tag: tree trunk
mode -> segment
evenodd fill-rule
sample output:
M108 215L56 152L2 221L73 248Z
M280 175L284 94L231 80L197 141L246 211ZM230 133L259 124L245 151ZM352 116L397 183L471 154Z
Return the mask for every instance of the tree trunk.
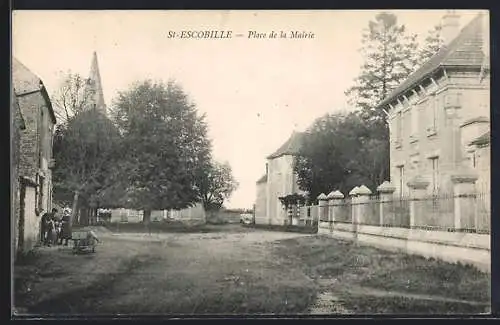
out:
M73 220L74 222L77 211L77 208L79 195L79 191L78 190L74 192L72 207L72 209L70 219L70 223L69 221L70 227L73 225Z
M80 210L80 224L86 226L89 224L89 209L85 207L81 207Z
M143 223L145 224L149 224L151 220L151 210L147 209L149 210L143 210Z

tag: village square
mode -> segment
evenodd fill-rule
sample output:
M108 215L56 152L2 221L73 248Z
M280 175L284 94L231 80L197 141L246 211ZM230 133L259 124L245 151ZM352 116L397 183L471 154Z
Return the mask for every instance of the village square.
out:
M12 317L120 315L124 316L225 315L401 315L486 314L491 311L490 92L489 15L484 11L445 10L435 11L372 11L361 12L307 11L276 17L277 12L141 12L132 17L124 13L96 13L14 12L11 108L11 171Z

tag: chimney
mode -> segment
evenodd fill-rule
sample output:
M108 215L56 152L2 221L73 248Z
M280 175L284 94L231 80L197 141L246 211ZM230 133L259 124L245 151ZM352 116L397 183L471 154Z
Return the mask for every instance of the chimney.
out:
M266 163L266 177L268 174L268 163Z
M442 17L442 28L441 32L444 45L448 45L458 34L460 30L460 22L459 24L460 16L453 10L448 10L446 14Z

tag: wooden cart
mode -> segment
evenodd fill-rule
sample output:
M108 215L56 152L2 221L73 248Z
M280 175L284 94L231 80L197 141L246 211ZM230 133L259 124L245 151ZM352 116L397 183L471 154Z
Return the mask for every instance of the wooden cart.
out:
M72 233L73 248L73 252L76 253L90 252L94 253L96 245L99 240L95 234L92 230L80 230Z

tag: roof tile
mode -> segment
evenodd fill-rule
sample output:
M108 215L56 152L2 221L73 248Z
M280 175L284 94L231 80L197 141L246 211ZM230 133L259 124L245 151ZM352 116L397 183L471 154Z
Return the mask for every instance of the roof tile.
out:
M284 155L297 155L300 153L300 149L301 147L304 134L300 132L293 132L290 138L272 154L267 157L267 159L272 159L280 157Z
M414 72L404 81L385 99L378 105L379 107L385 105L426 77L440 67L445 66L474 66L481 67L485 57L482 50L483 42L484 25L482 20L488 18L483 14L479 14L463 28L455 39L447 46L443 46L440 50L418 69Z

